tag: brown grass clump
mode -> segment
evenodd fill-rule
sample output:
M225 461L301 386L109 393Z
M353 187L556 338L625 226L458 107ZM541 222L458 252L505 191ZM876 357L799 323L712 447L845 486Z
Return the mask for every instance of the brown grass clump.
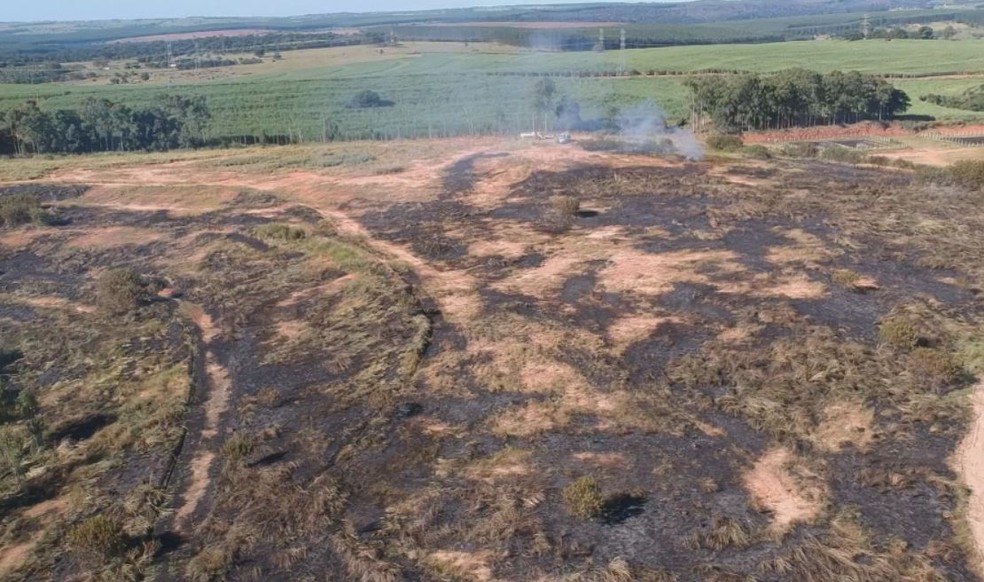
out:
M744 548L755 542L756 537L749 525L730 517L717 517L714 521L710 530L693 534L688 540L688 544L694 549L706 549L718 551L728 547Z
M188 562L186 569L186 574L189 580L196 582L208 582L212 580L219 579L231 566L233 562L233 556L225 547L211 547L204 549Z
M853 270L845 269L834 270L831 276L834 283L846 288L852 288L861 280L861 275Z
M96 286L98 304L107 311L113 314L122 314L134 310L146 298L146 288L141 276L131 268L114 268L105 272L99 279Z
M915 347L920 339L920 333L916 323L908 317L901 316L883 320L879 326L878 332L881 343L893 347L903 349L910 349Z
M604 500L598 483L592 476L582 476L563 489L563 498L570 512L577 517L586 520L595 518L601 515L604 505Z
M552 209L558 216L576 216L580 208L580 202L576 197L567 195L559 195L555 196L552 196L549 201Z
M252 453L254 445L252 438L241 432L237 432L226 440L222 445L221 450L222 456L228 461L232 463L243 463L248 456Z

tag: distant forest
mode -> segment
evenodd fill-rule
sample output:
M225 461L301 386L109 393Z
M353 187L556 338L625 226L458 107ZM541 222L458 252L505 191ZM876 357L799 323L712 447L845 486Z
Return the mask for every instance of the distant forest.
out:
M702 125L711 120L719 131L734 132L856 122L864 120L889 120L906 111L911 103L908 95L881 78L856 72L834 72L823 74L802 69L793 69L769 75L752 74L696 77L684 81L692 95L692 113L695 124Z
M0 154L81 153L115 151L164 151L181 148L196 147L204 144L210 114L204 97L188 97L176 95L162 95L157 100L157 105L143 109L132 109L123 104L104 99L91 98L85 101L79 110L60 110L52 113L40 109L35 101L30 101L0 117Z

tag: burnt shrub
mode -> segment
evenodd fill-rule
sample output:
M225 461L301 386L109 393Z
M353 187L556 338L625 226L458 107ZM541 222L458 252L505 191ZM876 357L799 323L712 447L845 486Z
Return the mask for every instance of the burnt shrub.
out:
M146 288L140 275L131 268L121 267L111 269L105 272L99 279L96 286L97 301L100 306L107 311L114 314L121 314L126 313L136 308L146 299Z

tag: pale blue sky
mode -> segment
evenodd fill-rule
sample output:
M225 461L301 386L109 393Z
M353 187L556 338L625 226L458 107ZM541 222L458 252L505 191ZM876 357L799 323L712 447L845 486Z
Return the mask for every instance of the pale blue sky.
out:
M280 16L342 12L391 11L472 6L531 4L544 4L544 0L348 0L94 0L2 0L3 6L0 10L0 21L79 20L94 20L197 16ZM578 0L560 0L567 2Z

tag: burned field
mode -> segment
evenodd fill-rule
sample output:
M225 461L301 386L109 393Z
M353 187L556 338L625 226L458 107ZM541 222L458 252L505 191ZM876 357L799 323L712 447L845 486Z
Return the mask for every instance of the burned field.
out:
M250 189L209 167L174 166L172 182L151 187L95 174L90 188L44 199L43 208L58 220L0 230L0 323L6 418L1 566L11 579L89 575L104 579L599 580L976 580L975 499L961 482L958 446L974 420L968 397L984 364L980 342L982 276L980 194L918 183L909 172L815 162L728 159L696 162L548 147L491 147L420 161L386 174L284 172ZM9 441L20 438L20 457L11 461ZM131 280L134 294L110 292Z

